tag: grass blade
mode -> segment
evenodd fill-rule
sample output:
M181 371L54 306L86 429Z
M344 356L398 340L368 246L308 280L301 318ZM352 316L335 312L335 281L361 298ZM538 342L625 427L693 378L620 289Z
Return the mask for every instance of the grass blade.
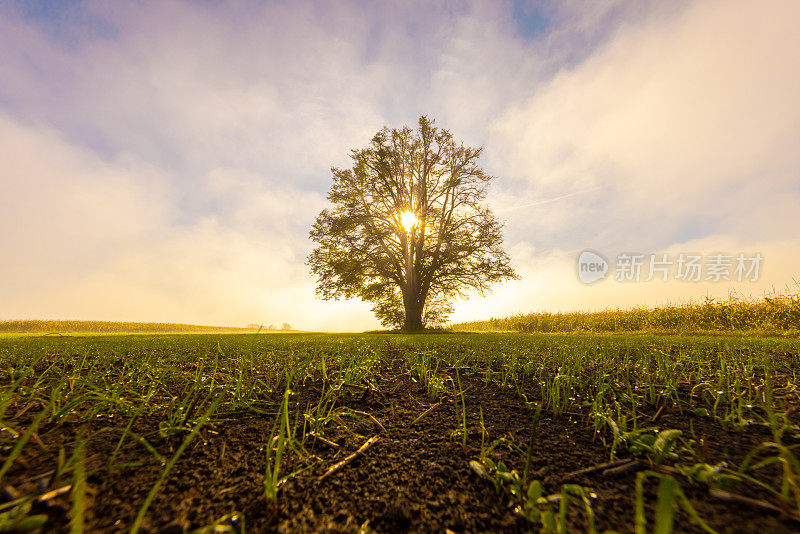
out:
M30 426L26 430L24 434L18 439L9 456L0 468L0 481L3 477L13 464L16 459L22 451L22 449L39 426L47 411L46 407L37 415Z
M669 534L673 532L674 516L674 508L676 488L676 482L674 478L668 476L664 476L659 480L655 526L655 534Z
M191 442L219 405L224 395L219 395L199 420L189 435L186 436L181 445L162 471L161 475L149 492L143 504L140 509L130 530L131 534L137 534L140 528L150 504L173 467L186 448Z
M85 441L80 441L75 452L76 456L73 476L72 491L72 506L70 526L70 534L80 534L84 532L85 496Z

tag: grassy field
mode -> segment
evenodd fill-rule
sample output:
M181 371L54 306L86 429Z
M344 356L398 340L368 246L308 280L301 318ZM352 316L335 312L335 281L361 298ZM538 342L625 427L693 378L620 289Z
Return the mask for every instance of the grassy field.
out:
M0 321L0 334L27 334L90 333L104 334L155 333L250 333L257 332L259 328L245 328L206 326L188 324L166 323L118 322L106 321L67 321L45 320L13 320L9 321Z
M279 335L127 335L0 337L0 531L260 532L529 531L540 532L791 532L800 529L800 466L795 449L800 443L799 341L794 338L593 334Z
M504 318L459 323L452 326L452 330L469 332L618 332L685 333L722 333L730 335L776 335L797 337L800 332L800 293L785 292L759 299L744 299L734 295L722 300L706 298L702 301L652 308L614 309L593 312L553 313L543 312L517 315Z

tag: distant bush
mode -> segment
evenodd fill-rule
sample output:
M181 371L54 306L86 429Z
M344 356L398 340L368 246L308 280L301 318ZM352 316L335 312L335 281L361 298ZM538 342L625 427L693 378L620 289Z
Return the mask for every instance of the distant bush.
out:
M454 331L561 332L611 332L666 331L690 332L705 331L800 331L800 293L784 293L758 299L744 299L733 295L722 301L706 297L703 302L652 308L615 309L593 312L554 313L542 312L453 324L450 329Z

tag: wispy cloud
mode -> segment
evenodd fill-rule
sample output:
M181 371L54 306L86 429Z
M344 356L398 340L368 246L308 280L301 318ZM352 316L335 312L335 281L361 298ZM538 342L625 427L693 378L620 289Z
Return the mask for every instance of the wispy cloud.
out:
M496 213L503 213L514 210L539 206L555 202L600 189L599 186L561 195L553 198L543 199L528 203L515 205L510 207L505 207L493 211Z

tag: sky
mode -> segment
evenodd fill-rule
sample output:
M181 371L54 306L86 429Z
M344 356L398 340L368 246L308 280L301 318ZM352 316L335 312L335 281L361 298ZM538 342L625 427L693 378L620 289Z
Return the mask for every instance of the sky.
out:
M497 285L490 294L457 301L454 322L538 311L566 311L661 305L736 294L747 298L796 289L800 274L800 31L800 1L685 1L607 0L440 2L70 1L0 1L0 320L35 318L173 322L233 326L289 323L296 329L342 331L378 328L367 302L319 300L305 260L313 245L307 234L316 215L326 206L332 166L347 166L349 150L365 146L379 128L412 125L424 113L468 145L483 146L482 167L495 177L487 202L505 224L505 246L521 279ZM762 257L757 280L677 280L675 271L647 282L647 261L640 280L625 279L623 253L676 260L681 255ZM587 285L578 278L577 257L588 248L610 261L607 278Z

